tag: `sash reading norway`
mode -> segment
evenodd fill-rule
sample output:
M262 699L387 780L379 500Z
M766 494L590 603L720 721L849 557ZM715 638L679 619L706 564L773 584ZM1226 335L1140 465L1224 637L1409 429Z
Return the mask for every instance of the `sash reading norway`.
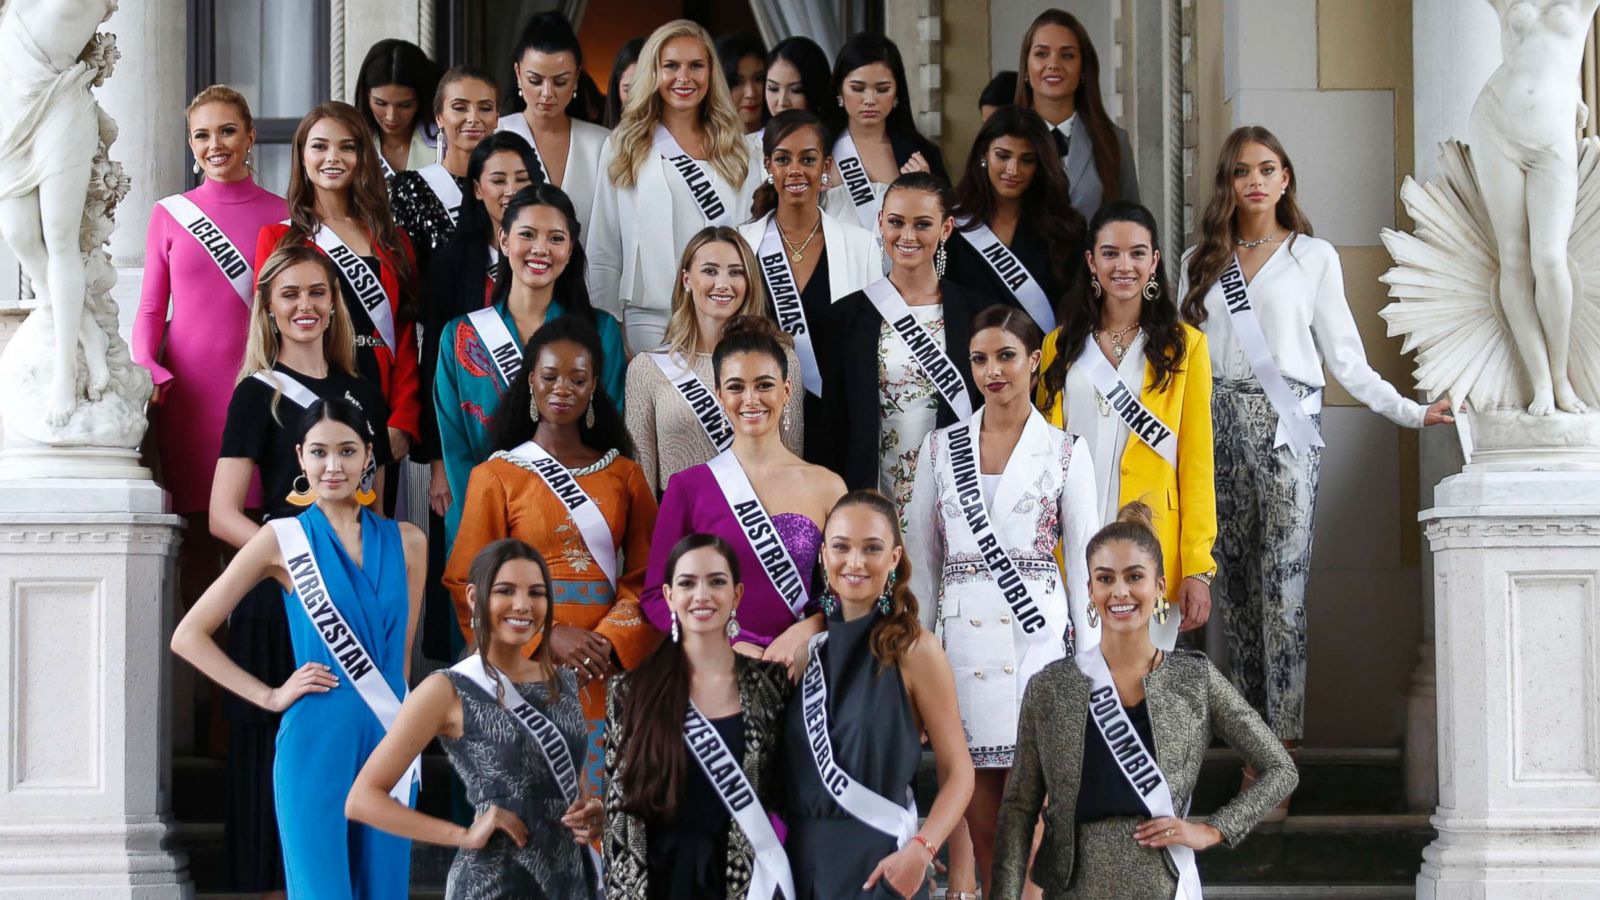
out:
M974 226L972 217L956 218L956 224L966 239L978 252L991 269L1046 334L1056 327L1055 316L1046 293L1026 267L986 224L979 222Z
M796 353L801 362L803 386L814 396L821 397L820 371L799 290L777 224L775 213L770 218L758 251L758 260L770 294L779 326L794 339Z
M684 362L680 357L666 351L655 351L645 354L651 358L689 406L708 438L719 453L731 449L733 438L733 426L712 391Z
M1086 336L1080 359L1092 384L1133 433L1172 466L1177 467L1176 433L1142 403L1140 397L1128 388L1102 352L1091 334Z
M785 851L771 822L743 771L740 761L734 757L718 732L690 700L684 722L686 744L727 810L751 843L755 856L751 880L746 896L750 898L771 898L775 890L780 890L785 900L796 898L792 874Z
M654 147L664 160L676 170L687 186L708 225L732 226L733 220L710 178L700 167L697 161L688 155L664 125L658 124L653 137Z
M538 444L530 440L510 451L508 455L530 467L561 502L582 536L586 547L613 587L617 585L617 563L615 546L610 527L595 501L584 491L570 471Z
M1320 409L1321 392L1315 392L1303 401L1296 395L1274 360L1260 321L1251 303L1248 288L1236 255L1218 279L1234 330L1247 361L1279 418L1279 423L1274 446L1288 445L1297 458L1315 447L1323 447L1324 443L1310 414Z
M174 194L157 201L174 219L177 223L195 239L224 276L247 307L253 305L254 273L249 262L244 255L215 222L189 198L181 194Z
M361 305L378 331L384 343L392 353L398 350L395 338L395 325L387 295L378 277L331 227L321 226L314 235L313 240L327 255L351 287Z
M909 306L894 285L885 277L868 285L863 291L880 314L910 351L913 357L959 420L964 421L972 416L973 409L959 370L941 345L917 321Z
M800 572L783 543L776 528L735 455L729 450L721 453L710 461L708 465L749 546L762 565L762 570L776 591L797 619L803 618L809 599Z

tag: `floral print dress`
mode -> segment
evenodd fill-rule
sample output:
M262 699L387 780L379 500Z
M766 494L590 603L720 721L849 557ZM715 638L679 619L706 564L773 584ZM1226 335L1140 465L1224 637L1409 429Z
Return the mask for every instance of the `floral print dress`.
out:
M937 388L914 358L907 344L898 338L890 324L885 320L880 326L877 369L881 411L878 488L903 511L910 500L919 450L924 438L936 428L939 399ZM938 346L943 346L945 325L942 304L909 307L919 325L929 333ZM907 525L902 511L902 530Z

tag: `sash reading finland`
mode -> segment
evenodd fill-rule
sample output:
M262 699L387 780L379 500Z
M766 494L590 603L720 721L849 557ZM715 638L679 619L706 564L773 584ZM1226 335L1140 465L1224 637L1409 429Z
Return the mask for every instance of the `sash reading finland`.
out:
M778 889L785 900L793 900L796 895L791 871L784 848L745 774L739 760L735 759L719 733L690 700L684 722L686 744L732 817L749 840L755 853L753 870L746 897L768 900Z
M995 274L1046 334L1056 328L1056 320L1049 299L1033 275L986 224L979 222L974 225L972 217L956 218L956 224L966 239L987 263Z
M909 306L894 285L885 277L867 286L863 291L882 317L911 352L913 357L959 420L963 421L972 417L973 409L959 370L940 344L917 321Z
M654 147L664 160L676 170L687 186L708 225L731 226L733 221L724 203L716 191L713 183L695 160L686 153L664 125L658 124L653 137Z
M845 129L836 140L832 152L833 158L856 211L860 225L875 234L879 234L878 219L881 203L874 190L870 179L849 132Z
M385 345L393 352L399 351L395 340L395 326L386 291L377 275L344 241L332 228L320 225L313 237L314 241L328 256L344 277L377 330Z
M835 760L829 720L827 684L820 653L829 636L825 631L812 637L809 642L810 659L802 680L803 718L813 760L824 788L839 806L853 817L872 828L895 839L897 848L904 848L917 831L917 813L913 791L908 785L904 806L899 805L862 785L840 767Z
M1248 363L1279 418L1274 447L1288 444L1293 454L1298 457L1315 447L1323 447L1324 443L1310 414L1320 409L1321 391L1314 392L1302 401L1291 387L1274 360L1260 321L1251 303L1246 282L1236 255L1218 280L1234 331Z
M1172 466L1177 467L1176 433L1143 404L1139 397L1128 388L1099 348L1092 334L1086 336L1080 359L1091 382L1133 433Z
M313 552L302 523L296 518L273 519L268 523L274 531L297 597L330 655L387 732L391 729L400 709L401 702L326 590L326 580ZM412 784L420 780L420 756L413 759L406 772L389 793L397 802L410 806Z
M530 440L510 451L508 455L532 468L561 502L581 534L587 548L613 587L617 584L616 550L610 527L595 501L584 491L570 471L538 444Z
M215 222L189 198L181 194L174 194L157 201L184 230L191 234L224 276L247 307L253 304L254 273L248 260Z
M463 196L462 190L454 178L442 164L436 162L416 170L447 212L452 222L458 222ZM443 142L439 144L442 150Z
M271 387L304 409L307 409L320 398L302 383L283 372L262 370L254 373L252 377L258 381Z
M1171 790L1158 765L1156 755L1146 747L1126 712L1098 644L1081 648L1075 657L1078 666L1091 682L1089 701L1090 716L1116 761L1118 769L1139 796L1151 818L1176 817ZM1193 849L1172 843L1165 848L1171 856L1179 875L1179 884L1175 900L1202 900L1201 887Z
M761 562L763 571L776 591L797 619L802 618L809 601L801 574L738 460L730 449L719 454L707 464L755 556Z
M522 364L522 350L514 336L504 323L496 307L485 307L469 313L467 319L483 341L500 377L507 387L511 386L520 373Z
M646 354L655 362L665 376L679 392L701 425L705 433L719 453L731 449L733 438L733 426L713 393L697 375L675 355L664 351L654 351Z
M780 328L794 338L796 353L802 363L802 383L813 396L821 397L820 372L799 290L778 228L775 213L770 218L758 251L759 262L769 291Z

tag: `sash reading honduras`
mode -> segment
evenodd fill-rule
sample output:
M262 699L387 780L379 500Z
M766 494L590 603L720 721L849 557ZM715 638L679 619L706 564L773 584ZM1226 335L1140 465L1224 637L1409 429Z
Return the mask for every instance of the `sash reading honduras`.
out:
M755 492L736 456L728 449L709 461L708 466L755 556L761 562L763 571L777 592L797 619L802 618L809 601L801 574L783 543L775 526Z
M692 410L712 444L720 452L731 449L733 438L733 427L714 394L682 360L669 352L656 351L647 353L677 390Z
M1175 817L1171 790L1158 765L1156 755L1146 747L1125 710L1098 644L1080 649L1076 656L1078 666L1091 682L1090 715L1114 757L1122 774L1140 797L1151 818ZM1193 849L1173 843L1165 848L1171 856L1179 875L1179 884L1174 900L1202 900L1201 886Z
M876 195L870 179L848 130L843 130L834 144L832 155L854 206L860 223L863 227L875 234L879 232L878 219L881 202Z
M581 534L587 548L613 587L617 584L617 570L616 551L610 527L595 501L584 491L570 471L538 444L530 440L521 444L507 454L532 468L561 502Z
M328 256L344 277L377 330L385 345L393 352L398 352L395 337L395 326L387 295L376 273L329 227L320 226L313 237L314 241Z
M973 409L958 368L931 334L918 323L909 306L894 285L885 277L867 286L863 291L880 314L909 349L917 363L959 420L965 420L971 417Z
M769 900L777 889L785 900L793 900L796 895L791 871L784 848L737 759L733 757L722 737L690 700L684 721L685 739L691 754L715 789L727 810L751 843L756 857L746 897Z
M311 547L302 523L296 518L272 519L268 524L273 528L297 597L329 653L387 732L391 729L400 709L400 701L327 592L325 579ZM398 802L409 807L412 783L420 781L420 756L413 759L405 774L389 793Z
M827 685L820 652L828 637L825 631L812 637L809 642L810 660L802 680L803 717L812 756L823 786L838 805L853 817L872 828L895 839L898 848L903 848L917 832L917 813L914 796L909 786L904 806L898 805L860 784L838 766L834 758L828 714Z
M1324 443L1309 414L1320 410L1321 392L1314 392L1303 401L1296 394L1275 363L1259 320L1250 301L1247 283L1235 256L1228 267L1218 279L1234 330L1247 361L1279 418L1279 422L1274 447L1288 444L1293 454L1298 457L1315 447L1323 447Z
M180 194L174 194L157 201L184 230L191 234L232 285L235 291L247 307L252 306L255 277L250 262L215 222L206 215L192 200Z
M655 149L682 177L700 210L707 225L722 226L731 226L733 222L710 177L702 170L697 162L685 152L664 125L658 124L654 133L653 141Z
M475 652L450 668L463 675L491 696L498 696L504 709L534 740L569 806L580 798L578 767L558 727L536 707L523 697L504 673L496 670L492 680L481 657ZM593 862L597 879L602 870L601 859L592 847L585 845ZM598 883L592 892L595 897L600 896Z
M802 381L805 389L815 396L821 397L820 372L800 294L776 221L774 213L770 218L758 251L759 262L772 300L777 320L782 330L794 337L796 353L802 363Z
M1044 332L1048 333L1055 328L1056 321L1050 302L1043 289L1029 271L1014 254L987 225L980 222L969 228L974 220L967 218L956 218L956 224L964 236Z
M505 324L496 307L485 307L469 313L467 318L484 343L500 377L507 387L512 385L521 372L522 360L522 351L517 341Z
M282 372L256 371L252 377L274 389L304 409L307 409L320 398L301 382Z
M1034 642L1048 640L1053 637L1044 614L1028 591L1027 584L995 534L984 502L970 422L962 421L947 430L948 447L953 475L953 485L962 514L961 518L972 534L987 566L1028 640Z
M436 162L416 170L445 209L453 223L458 222L463 196L462 190L454 178L442 164ZM442 153L444 144L441 140L439 146Z
M1142 403L1139 396L1130 391L1101 351L1092 334L1086 336L1080 359L1087 368L1086 372L1095 387L1135 435L1176 469L1177 463L1176 433Z

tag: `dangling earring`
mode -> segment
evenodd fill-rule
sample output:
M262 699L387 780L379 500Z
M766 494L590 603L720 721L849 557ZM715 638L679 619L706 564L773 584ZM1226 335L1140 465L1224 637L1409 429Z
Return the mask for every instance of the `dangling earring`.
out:
M898 96L892 101L892 109L897 108L898 106Z
M1165 625L1168 620L1170 603L1164 596L1159 598L1155 606L1155 618L1158 624Z
M817 564L822 574L822 584L818 599L821 608L825 615L831 615L837 611L838 605L836 598L831 589L831 585L828 581L826 570L822 557L822 553L819 549Z
M736 609L730 615L725 627L725 633L727 638L730 642L736 639L740 631L740 627L736 617Z
M947 254L944 240L941 240L935 255L935 268L936 276L942 279L945 274L947 258Z
M1103 291L1101 284L1096 277L1091 276L1090 289L1092 296L1097 300L1102 297Z
M253 171L254 167L253 150L247 150L245 162L246 168Z
M306 507L311 505L315 502L317 495L313 491L307 475L303 472L292 481L292 491L286 497L287 502L298 507ZM302 481L306 483L304 489L299 486Z
M840 108L844 108L844 102L842 96L836 97L837 104Z
M983 158L979 163L980 168L986 170L988 167L987 160Z
M530 396L529 409L531 421L536 425L538 422L540 417L535 397Z
M1147 280L1141 291L1143 298L1146 303L1150 303L1155 301L1159 295L1160 289L1153 276Z
M1092 599L1088 601L1086 613L1088 623L1090 627L1099 627L1099 615Z
M764 173L763 178L764 183L769 185L773 184L773 178L770 170Z
M781 418L781 428L787 430L790 425L790 414L787 405L785 405Z
M376 463L370 456L368 462L354 497L361 506L370 506L376 501L377 496L373 488L376 474Z
M585 421L585 426L591 429L595 427L595 416L593 403L592 399L586 411L584 422Z
M202 169L198 159L192 164L192 172L197 175L201 173Z
M891 571L887 581L884 591L878 599L877 606L880 613L887 615L891 612L893 603L892 594L897 581L897 572Z
M830 181L828 172L822 173L820 183L825 188L829 185Z
M675 612L669 608L669 616L671 621L670 630L670 635L672 643L678 643L680 640L680 635L679 622Z

